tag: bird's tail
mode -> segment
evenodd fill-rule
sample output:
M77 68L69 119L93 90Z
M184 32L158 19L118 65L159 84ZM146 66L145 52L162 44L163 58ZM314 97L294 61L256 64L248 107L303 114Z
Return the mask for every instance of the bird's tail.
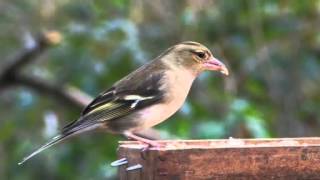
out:
M69 128L64 130L61 134L54 137L47 143L42 146L35 151L33 152L29 155L25 157L24 157L22 161L17 164L20 165L21 165L28 160L34 156L45 150L54 145L60 142L65 139L77 134L96 128L97 127L92 124L87 123L80 127L77 126Z
M24 157L22 161L17 164L20 165L21 165L28 160L34 156L38 154L43 151L59 142L68 137L72 134L74 134L72 133L70 134L61 134L56 136L51 140L47 143L42 146L35 151L33 152L29 155L25 157Z

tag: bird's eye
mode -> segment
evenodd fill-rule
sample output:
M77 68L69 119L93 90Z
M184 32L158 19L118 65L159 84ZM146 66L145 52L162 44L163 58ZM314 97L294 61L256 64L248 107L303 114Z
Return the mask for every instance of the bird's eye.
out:
M206 54L203 52L196 52L196 55L200 58L202 59L206 57Z

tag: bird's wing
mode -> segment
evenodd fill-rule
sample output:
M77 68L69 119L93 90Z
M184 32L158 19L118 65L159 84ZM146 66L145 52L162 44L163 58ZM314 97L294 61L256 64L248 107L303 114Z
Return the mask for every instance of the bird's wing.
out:
M111 88L106 91L102 93L95 99L82 111L82 115L80 119L71 123L63 128L63 133L68 133L72 130L74 132L97 123L115 119L120 118L145 107L158 103L162 101L164 96L164 91L161 89L163 77L163 73L153 73L145 77L141 78L135 81L130 78L121 81Z

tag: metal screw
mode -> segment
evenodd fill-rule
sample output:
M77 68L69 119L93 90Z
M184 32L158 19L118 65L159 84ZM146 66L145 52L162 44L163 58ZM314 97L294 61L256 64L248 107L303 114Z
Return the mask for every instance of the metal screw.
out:
M123 165L128 163L127 159L126 158L122 158L122 159L117 160L111 163L111 166L115 167Z
M144 167L140 164L136 164L136 165L131 166L127 168L126 167L126 171L131 171L139 169L142 169Z

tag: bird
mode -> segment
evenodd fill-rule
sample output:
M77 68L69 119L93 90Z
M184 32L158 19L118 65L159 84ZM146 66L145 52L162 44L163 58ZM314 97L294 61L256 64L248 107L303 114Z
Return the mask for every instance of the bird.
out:
M183 104L196 77L204 71L218 71L225 75L229 74L227 66L213 56L210 50L205 46L197 42L190 41L186 41L178 44L174 45L167 49L157 57L143 65L115 83L108 89L100 94L83 109L79 118L64 127L58 135L23 159L19 164L20 165L44 150L72 136L88 131L96 129L102 129L110 133L121 134L130 139L136 140L151 146L160 146L156 141L138 136L135 132L152 127L166 120L176 112Z

